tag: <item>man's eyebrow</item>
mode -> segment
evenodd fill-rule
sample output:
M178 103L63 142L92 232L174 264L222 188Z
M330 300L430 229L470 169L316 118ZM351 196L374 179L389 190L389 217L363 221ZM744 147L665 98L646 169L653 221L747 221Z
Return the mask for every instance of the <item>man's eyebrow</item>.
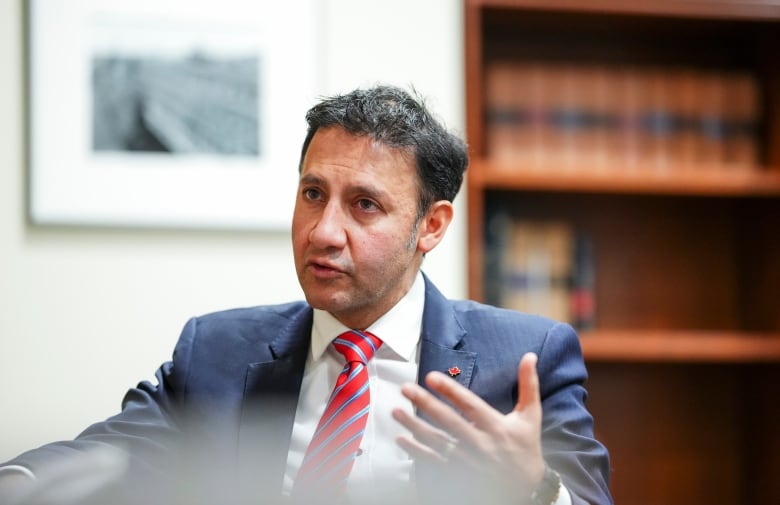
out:
M364 195L372 198L379 199L385 197L388 193L372 186L357 184L348 188L348 192L351 194L355 194ZM299 183L308 185L325 186L327 185L325 179L313 174L306 174L300 178Z
M310 174L306 174L300 178L300 183L306 184L323 185L325 180L315 175Z
M350 187L350 192L361 195L365 195L372 198L377 199L383 198L387 193L375 187L368 186L362 185L357 185L351 188Z

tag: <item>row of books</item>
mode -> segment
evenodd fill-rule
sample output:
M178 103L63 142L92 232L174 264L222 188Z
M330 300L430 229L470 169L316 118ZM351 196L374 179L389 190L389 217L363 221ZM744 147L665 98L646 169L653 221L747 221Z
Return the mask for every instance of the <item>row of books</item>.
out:
M486 70L486 143L488 157L532 165L554 164L662 168L678 166L707 166L750 167L759 164L760 147L759 136L761 97L756 77L741 71L721 71L687 68L629 67L503 61L491 63Z
M587 235L574 229L570 223L554 221L534 221L514 218L506 213L499 212L492 215L488 223L488 238L486 246L487 272L485 278L486 299L489 303L524 312L538 314L569 323L579 330L593 327L595 315L595 284L593 244Z

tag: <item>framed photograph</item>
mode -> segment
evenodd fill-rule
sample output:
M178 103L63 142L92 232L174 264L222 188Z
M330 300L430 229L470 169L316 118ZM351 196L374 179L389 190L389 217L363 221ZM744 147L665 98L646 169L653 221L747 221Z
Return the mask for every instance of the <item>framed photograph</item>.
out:
M317 0L276 1L262 0L33 0L29 1L29 213L34 224L154 227L262 229L289 227L297 181L297 165L306 128L304 114L317 97L318 31Z

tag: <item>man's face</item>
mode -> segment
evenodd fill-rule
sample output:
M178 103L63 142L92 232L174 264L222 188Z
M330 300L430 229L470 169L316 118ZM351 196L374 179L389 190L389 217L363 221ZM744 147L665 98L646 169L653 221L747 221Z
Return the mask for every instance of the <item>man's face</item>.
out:
M309 304L316 308L328 311L344 324L355 329L364 329L392 307L409 289L422 262L422 253L417 246L416 222L418 193L417 186L418 177L413 159L401 152L376 143L366 136L353 136L339 126L317 130L310 144L302 165L292 225L293 251L298 278Z

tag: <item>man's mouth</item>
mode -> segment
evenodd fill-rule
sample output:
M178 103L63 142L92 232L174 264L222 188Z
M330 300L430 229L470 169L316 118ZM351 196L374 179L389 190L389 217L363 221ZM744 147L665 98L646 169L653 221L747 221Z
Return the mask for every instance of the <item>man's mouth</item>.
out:
M309 261L308 265L310 269L313 273L319 277L334 277L345 273L339 266L335 264L330 262L318 261Z

